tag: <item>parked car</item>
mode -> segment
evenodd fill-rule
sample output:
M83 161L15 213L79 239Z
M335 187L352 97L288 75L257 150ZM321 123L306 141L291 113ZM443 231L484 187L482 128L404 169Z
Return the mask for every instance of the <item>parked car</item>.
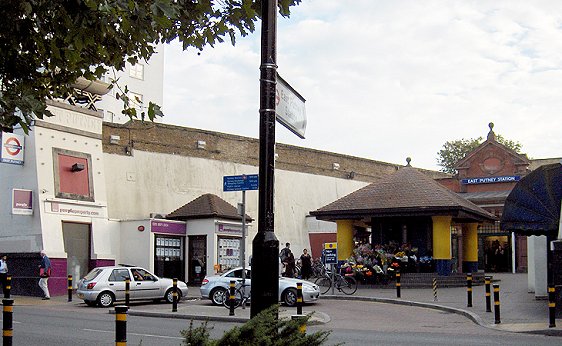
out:
M83 278L78 283L77 292L77 296L85 302L89 306L95 306L108 307L113 305L117 301L121 301L125 300L126 279L130 279L130 285L129 300L164 300L170 303L173 303L173 280L168 278L160 278L141 267L131 266L119 265L117 266L97 267L92 270ZM177 284L178 292L178 301L187 296L188 290L186 283L178 280Z
M227 271L220 275L206 276L203 281L200 290L202 298L209 299L216 305L223 304L225 298L227 298L227 292L231 280L241 281L242 277L242 268L238 267ZM304 303L309 303L317 301L320 294L318 286L311 282L303 280L284 277L279 277L279 301L289 306L295 306L297 301L297 283L302 282L303 300ZM246 268L246 288L249 293L251 286L251 268Z

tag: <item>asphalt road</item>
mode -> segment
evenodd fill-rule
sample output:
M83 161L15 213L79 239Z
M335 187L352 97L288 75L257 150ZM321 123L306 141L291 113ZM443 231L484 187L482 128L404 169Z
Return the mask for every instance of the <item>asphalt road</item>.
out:
M501 332L478 326L464 317L455 314L429 309L390 304L348 301L335 301L327 300L318 302L315 308L331 315L332 319L328 324L307 327L309 332L317 330L333 330L327 345L343 342L347 345L379 345L383 344L404 345L550 345L560 344L560 338L544 336ZM14 306L14 345L114 345L115 331L115 317L105 309L71 305L56 305L52 306ZM180 331L188 328L190 321L178 319L168 319L148 317L128 316L127 335L129 345L181 345ZM238 324L221 322L210 322L212 338L218 338L226 330ZM212 307L219 310L225 307ZM201 322L193 322L197 326Z

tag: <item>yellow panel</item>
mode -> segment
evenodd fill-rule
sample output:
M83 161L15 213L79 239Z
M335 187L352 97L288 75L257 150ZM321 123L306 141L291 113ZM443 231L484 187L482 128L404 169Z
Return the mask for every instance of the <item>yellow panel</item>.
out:
M353 236L353 220L336 220L337 226L337 240L338 256L338 260L345 260L351 256L353 252L354 247Z
M433 224L433 259L442 259L451 260L451 224L452 216L432 216Z

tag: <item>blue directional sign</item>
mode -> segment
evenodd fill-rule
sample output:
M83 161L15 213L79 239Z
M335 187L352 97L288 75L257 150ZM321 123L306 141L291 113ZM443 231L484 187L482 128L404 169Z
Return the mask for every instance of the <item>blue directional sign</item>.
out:
M259 184L259 176L256 174L252 175L248 175L226 176L223 177L223 192L237 191L254 190L258 190Z

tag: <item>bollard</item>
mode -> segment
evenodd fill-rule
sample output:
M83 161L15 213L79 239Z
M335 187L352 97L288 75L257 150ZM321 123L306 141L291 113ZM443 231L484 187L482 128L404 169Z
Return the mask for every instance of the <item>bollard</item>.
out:
M67 278L68 284L67 286L68 290L68 302L72 302L72 294L73 286L72 282L73 280L72 275L68 275L68 280Z
M307 329L306 322L306 316L300 315L292 315L291 318L293 320L297 320L301 321L301 324L299 326L299 330L302 334L306 334L306 327Z
M128 306L129 306L130 298L130 278L126 278L125 283L125 305Z
M485 279L485 289L486 307L486 312L491 312L491 276L486 276Z
M173 297L172 312L177 312L178 296L177 287L177 283L178 279L177 278L173 278Z
M501 323L500 316L500 289L498 284L494 284L493 286L494 298L494 304L495 320L495 324L499 324Z
M556 310L555 286L550 286L548 287L549 307L549 328L557 327L556 326L555 318Z
M127 344L127 328L126 330L127 322L127 314L128 306L116 306L115 309L116 320L115 329L116 332L115 343L116 346L123 346Z
M434 301L438 301L437 294L437 279L435 278L433 278L433 283L432 288L433 286L433 291Z
M297 315L302 315L303 296L302 293L302 284L303 283L299 282L297 284L297 300L296 304L297 310Z
M401 275L399 270L397 270L395 276L396 274L396 290L397 298L401 298L401 286L400 279Z
M11 289L12 275L8 274L6 278L6 285L4 288L5 292L4 293L4 298L8 299L11 298Z
M11 346L13 337L13 307L14 299L2 299L3 307L3 346Z
M467 307L471 307L473 306L472 303L472 273L467 273L466 279L467 281Z
M235 281L233 280L231 280L229 286L229 308L230 306L229 316L234 316L235 294Z

